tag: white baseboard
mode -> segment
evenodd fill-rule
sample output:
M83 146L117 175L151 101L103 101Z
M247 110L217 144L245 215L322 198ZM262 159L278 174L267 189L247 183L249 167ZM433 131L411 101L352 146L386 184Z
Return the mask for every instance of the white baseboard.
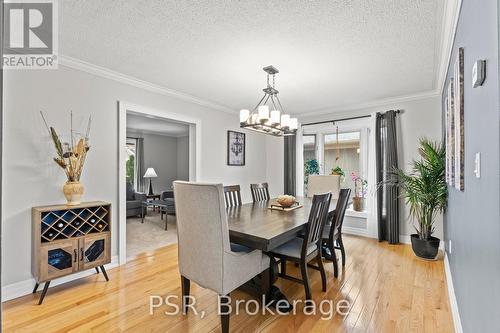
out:
M358 228L352 227L343 226L342 229L342 233L348 234L361 236L366 237L370 237L367 230L362 228Z
M2 286L2 297L1 301L3 302L27 295L31 293L33 289L36 281L32 278L26 280L11 284L10 285ZM85 271L76 273L53 280L50 285L49 289L55 286L71 281L85 277L90 275L95 274L95 270L91 269ZM118 256L113 256L110 264L105 265L105 269L111 269L118 266Z
M445 251L444 259L444 263L446 280L447 284L448 294L452 315L453 320L456 333L463 333L460 316L458 308L458 305L455 294L454 289L451 272L448 259L447 253Z
M407 244L411 244L411 236L407 235L401 235L400 233L399 237L400 243ZM441 240L440 241L439 249L443 251L445 250L444 246L444 242L445 241Z

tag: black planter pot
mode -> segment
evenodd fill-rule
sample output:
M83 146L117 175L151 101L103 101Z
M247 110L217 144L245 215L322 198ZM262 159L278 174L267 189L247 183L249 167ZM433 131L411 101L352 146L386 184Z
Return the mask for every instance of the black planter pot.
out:
M415 254L419 257L426 259L433 259L437 256L440 242L440 239L432 236L427 240L419 238L418 234L411 234L411 240L412 248Z

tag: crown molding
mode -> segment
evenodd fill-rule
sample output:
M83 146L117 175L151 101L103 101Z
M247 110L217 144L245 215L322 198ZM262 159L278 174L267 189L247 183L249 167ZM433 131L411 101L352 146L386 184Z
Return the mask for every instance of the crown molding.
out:
M326 114L357 110L365 109L383 106L390 105L412 101L425 99L439 97L441 92L437 90L432 90L425 92L414 94L405 95L375 100L363 103L357 104L352 104L339 107L326 108L308 112L303 113L293 114L293 116L300 117L305 117L322 115Z
M127 132L127 136L128 134L135 135L153 135L166 137L173 138L180 138L189 136L189 133L173 134L168 133L159 131L149 130L141 130L133 128L128 128L128 126L126 130Z
M439 52L440 56L439 68L437 70L436 84L435 86L437 91L442 94L446 81L447 73L453 50L453 46L457 29L460 12L462 5L462 0L445 0L443 5L444 5L441 35Z
M136 87L163 95L179 99L202 106L232 114L236 114L237 112L229 107L206 100L152 83L127 75L90 63L71 57L60 54L59 57L59 65L89 73L98 76Z

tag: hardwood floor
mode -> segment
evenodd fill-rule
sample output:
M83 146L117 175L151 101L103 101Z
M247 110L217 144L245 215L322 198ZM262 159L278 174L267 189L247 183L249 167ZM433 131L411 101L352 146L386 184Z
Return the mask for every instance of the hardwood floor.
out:
M246 315L242 304L239 315L231 315L231 332L442 332L453 332L453 327L444 274L443 261L425 261L415 258L409 245L390 245L361 237L345 236L347 259L346 268L340 271L339 278L334 280L332 263L324 261L328 280L327 293L321 292L321 279L318 271L309 269L313 298L318 304L322 300L347 300L351 306L348 316L336 314L329 320L323 320L321 313L309 316L303 314L303 304L297 305L297 315ZM192 314L169 316L163 312L173 310L166 306L159 307L150 315L150 295L181 295L180 278L177 267L177 245L171 245L160 249L151 254L141 256L125 265L108 271L110 282L106 283L102 274L94 275L49 289L43 305L37 306L38 295L30 295L3 303L3 332L219 332L220 328L217 313L217 299L216 294L191 283L191 294L197 298L196 310L207 312L204 318ZM279 280L278 285L289 300L299 299L304 300L304 288L299 284L285 280ZM252 300L253 296L237 291L232 293L233 299ZM299 269L290 264L287 268L287 274L300 276ZM180 306L180 299L170 301Z

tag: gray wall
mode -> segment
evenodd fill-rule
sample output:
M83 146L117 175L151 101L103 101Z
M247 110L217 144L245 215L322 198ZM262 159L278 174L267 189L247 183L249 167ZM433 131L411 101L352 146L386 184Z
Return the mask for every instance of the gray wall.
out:
M499 175L499 131L498 32L497 0L485 0L481 1L463 0L450 65L448 71L448 79L453 76L452 70L458 48L464 47L465 93L464 97L465 127L465 191L461 192L453 188L449 188L449 204L445 219L445 240L451 240L451 250L447 241L446 247L462 325L464 332L498 332L500 325L500 252ZM487 77L483 86L473 89L471 85L471 73L473 64L476 59L487 59ZM482 159L481 178L478 179L473 175L475 152L481 152Z
M150 167L154 168L158 176L157 178L152 178L153 189L155 193L162 193L160 191L171 190L173 181L178 180L189 180L189 174L188 136L180 138L154 134L140 134L132 130L127 129L127 136L138 138L140 137L144 138L144 165L145 169ZM146 191L148 188L149 180L146 180Z
M177 138L177 180L189 180L189 136L184 136L186 137L181 137Z

